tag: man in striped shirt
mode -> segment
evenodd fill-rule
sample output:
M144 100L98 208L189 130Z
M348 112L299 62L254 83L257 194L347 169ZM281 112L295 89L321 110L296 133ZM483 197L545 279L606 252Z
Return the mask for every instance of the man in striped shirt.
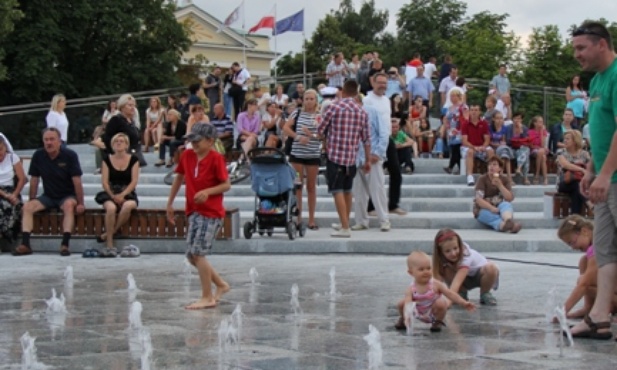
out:
M328 159L327 163L326 176L329 192L333 195L340 223L331 225L335 229L330 236L337 237L350 237L349 217L352 205L352 195L351 190L356 171L356 159L360 141L364 144L365 157L363 169L368 174L371 165L370 156L371 151L370 136L367 113L355 100L358 94L358 85L356 81L350 80L344 83L342 93L342 99L331 103L323 115L322 121L318 127L318 137L326 137L326 151Z

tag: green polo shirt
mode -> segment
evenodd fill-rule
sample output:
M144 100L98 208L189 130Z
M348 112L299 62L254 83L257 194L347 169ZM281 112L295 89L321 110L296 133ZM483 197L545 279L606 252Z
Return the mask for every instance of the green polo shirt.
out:
M617 126L617 59L615 59L611 65L604 71L596 74L592 79L589 92L590 97L589 106L589 121L591 142L593 143L592 150L592 158L596 173L599 173L608 155ZM612 175L611 183L617 183L617 172Z

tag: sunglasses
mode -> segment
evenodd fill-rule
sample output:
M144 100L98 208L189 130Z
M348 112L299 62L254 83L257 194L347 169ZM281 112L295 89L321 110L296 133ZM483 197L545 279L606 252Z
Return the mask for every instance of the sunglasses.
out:
M607 39L607 35L594 30L586 27L578 27L572 34L573 37L585 35L597 36L603 39Z

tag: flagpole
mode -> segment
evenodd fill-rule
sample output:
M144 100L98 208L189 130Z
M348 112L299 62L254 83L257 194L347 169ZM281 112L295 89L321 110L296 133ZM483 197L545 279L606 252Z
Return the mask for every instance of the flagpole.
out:
M248 69L246 57L246 39L245 18L245 4L244 0L243 0L241 5L242 7L242 21L243 41L243 51L242 49L243 55L243 66Z
M303 16L302 23L302 31L303 47L302 45L303 51L303 83L305 87L307 86L306 75L306 40L304 22L304 8L302 11L302 18Z
M276 87L277 83L278 74L276 62L278 57L277 48L276 26L277 18L277 5L275 2L274 7L274 50L275 54L274 63L275 61L274 68L274 84Z

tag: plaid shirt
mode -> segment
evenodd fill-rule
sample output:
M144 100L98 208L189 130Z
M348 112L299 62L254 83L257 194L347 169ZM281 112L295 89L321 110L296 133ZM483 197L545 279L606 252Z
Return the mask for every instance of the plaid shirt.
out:
M339 165L346 166L351 166L355 165L359 142L370 145L370 134L368 120L368 115L364 109L351 98L346 98L330 104L323 115L322 120L318 127L319 134L326 137L326 151L329 160Z

